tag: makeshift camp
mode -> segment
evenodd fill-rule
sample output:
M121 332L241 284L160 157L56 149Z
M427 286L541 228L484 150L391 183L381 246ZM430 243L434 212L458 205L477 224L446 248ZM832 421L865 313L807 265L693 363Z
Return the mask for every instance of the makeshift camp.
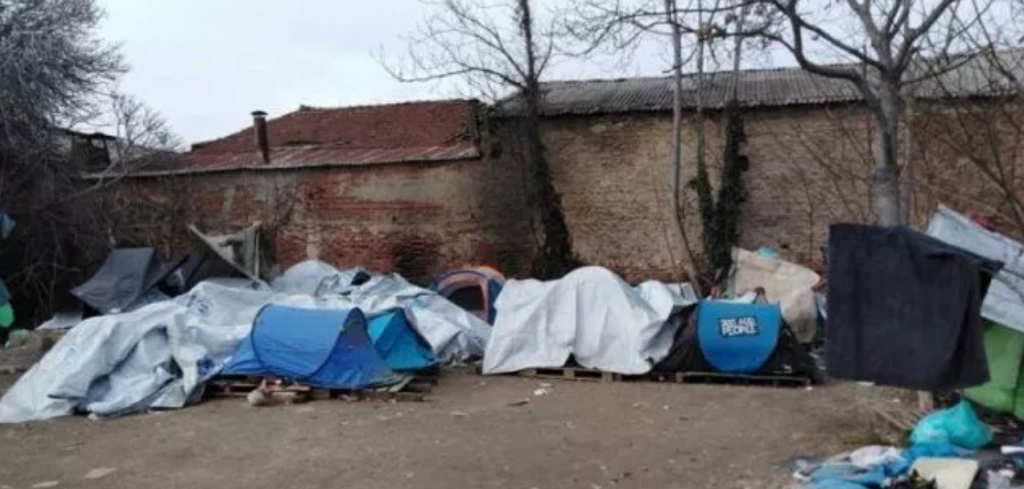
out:
M734 248L732 254L734 265L730 273L727 295L736 297L746 291L763 287L769 300L780 304L783 317L797 335L801 342L809 342L814 339L817 327L817 309L813 287L820 281L820 277L813 271L805 267L760 253Z
M193 226L188 227L194 237L195 243L192 249L181 268L182 281L187 290L202 281L210 278L241 277L256 281L267 281L270 277L270 261L265 252L260 231L261 227L260 223L256 223L238 232L224 235L206 235Z
M456 270L442 275L431 287L442 296L490 324L494 323L496 312L494 304L506 280L500 272L489 267L483 266Z
M395 377L384 360L375 349L367 334L365 316L357 309L321 310L269 305L262 309L255 319L249 336L241 342L224 367L223 375L238 375L272 376L296 381L315 387L339 389L359 389L393 382Z
M625 374L645 374L669 352L676 330L665 321L673 310L689 303L676 289L660 282L645 282L634 289L612 272L600 267L586 267L574 271L559 280L544 282L533 280L508 280L497 302L498 313L484 357L483 373L490 374L513 372L530 368L551 368L564 366L571 357L583 367Z
M103 314L115 313L130 310L145 295L152 290L172 272L176 269L180 262L176 262L164 259L152 248L113 249L96 273L86 282L71 290L72 294L90 307Z
M403 309L393 309L372 315L367 318L367 331L373 343L374 347L392 370L401 372L421 370L435 365L437 361L428 344L422 339L409 322Z
M659 372L693 372L782 376L816 379L816 367L813 359L781 317L781 310L777 304L759 304L734 300L707 300L673 313L667 322L675 324L676 336L669 354L654 369Z
M338 270L326 264L307 263L297 265L284 274L292 282L275 282L275 288L248 280L219 279L203 281L183 296L146 306L132 312L88 318L73 328L0 399L0 423L40 420L84 411L99 416L115 416L152 408L179 408L198 400L206 381L218 373L248 332L260 309L269 304L328 310L350 310L357 307L372 314L399 308L440 361L453 362L482 356L490 329L485 323L431 291L413 286L397 275L377 276L362 285L346 285L344 295L329 291L314 295L303 292L309 289L289 289L288 283L342 284L359 273Z

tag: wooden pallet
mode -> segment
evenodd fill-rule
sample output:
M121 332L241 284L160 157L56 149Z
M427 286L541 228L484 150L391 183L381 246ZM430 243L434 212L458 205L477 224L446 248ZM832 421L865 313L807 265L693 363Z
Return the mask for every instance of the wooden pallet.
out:
M375 389L358 390L317 388L296 383L270 386L269 389L273 396L289 402L304 402L312 400L321 400L336 399L350 401L384 401L423 402L427 394L437 382L437 376L423 379L413 377L397 385ZM220 377L208 383L206 393L210 397L245 397L254 390L260 387L261 377Z
M721 384L757 386L786 387L805 387L811 385L811 380L803 377L744 374L731 374L716 372L652 372L645 376L651 381L659 382L682 383Z
M523 370L517 373L523 377L547 379L567 380L601 382L615 382L625 380L625 376L618 373L601 371L574 367L564 367L560 368L533 368Z
M531 368L519 372L519 376L534 378L602 382L618 382L622 381L637 382L696 383L705 383L784 387L804 387L811 384L810 379L799 377L737 374L729 374L713 372L657 372L641 375L630 375L573 367L561 368Z

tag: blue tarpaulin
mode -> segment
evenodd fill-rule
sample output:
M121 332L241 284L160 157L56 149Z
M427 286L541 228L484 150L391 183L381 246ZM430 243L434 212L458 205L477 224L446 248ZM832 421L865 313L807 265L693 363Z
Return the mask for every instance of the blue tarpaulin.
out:
M223 373L229 375L265 375L286 378L317 387L341 389L357 389L388 383L393 377L392 371L374 347L367 334L365 317L359 309L324 310L303 309L269 304L261 310L254 321L250 335L242 341L224 368Z
M397 371L411 371L424 369L438 363L430 348L409 323L403 309L393 309L369 316L367 320L367 331L377 351L384 359L391 369Z

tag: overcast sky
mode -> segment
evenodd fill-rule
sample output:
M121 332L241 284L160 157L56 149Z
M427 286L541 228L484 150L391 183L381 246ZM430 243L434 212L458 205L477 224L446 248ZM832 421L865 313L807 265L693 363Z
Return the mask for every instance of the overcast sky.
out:
M404 54L406 44L401 36L415 33L417 22L429 15L429 9L414 0L291 0L175 0L171 1L99 0L107 14L100 33L108 40L119 43L132 69L123 80L121 90L138 96L165 116L176 131L190 143L222 136L249 124L251 110L264 109L274 116L296 109L300 104L327 106L362 104L449 97L461 95L451 84L406 84L395 81L377 64L372 53L383 48L384 53ZM661 73L666 63L659 49L651 49L630 66L621 67L610 61L565 63L551 72L554 78L603 78Z

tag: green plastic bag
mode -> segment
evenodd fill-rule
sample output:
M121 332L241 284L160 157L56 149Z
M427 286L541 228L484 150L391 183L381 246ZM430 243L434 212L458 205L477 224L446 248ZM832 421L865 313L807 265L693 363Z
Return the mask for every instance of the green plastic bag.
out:
M0 308L0 327L9 328L14 322L15 318L13 309L10 303L4 303Z
M950 408L934 412L921 419L914 428L909 439L913 444L924 443L948 443L958 447L973 450L980 449L989 443L992 438L991 429L979 419L968 401L962 399L958 404Z

